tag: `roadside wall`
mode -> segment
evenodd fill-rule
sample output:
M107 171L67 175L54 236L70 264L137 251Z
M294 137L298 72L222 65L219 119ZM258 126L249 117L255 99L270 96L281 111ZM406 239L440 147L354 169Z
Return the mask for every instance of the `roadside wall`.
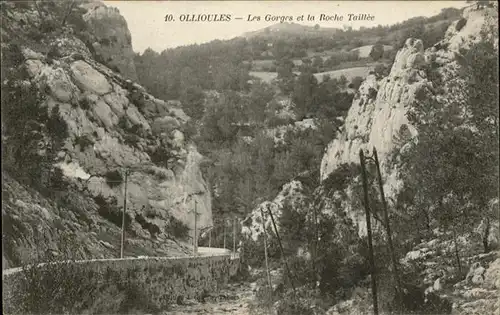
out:
M228 281L230 277L237 273L239 266L239 257L232 255L218 255L214 256L171 258L173 257L159 258L155 257L116 259L110 259L79 261L72 263L74 270L88 274L89 281L99 287L99 291L114 290L120 290L124 283L135 285L146 291L151 303L158 308L162 309L175 302L179 298L200 298L205 294L215 292ZM3 285L4 311L8 311L18 303L19 297L25 294L22 284L25 274L20 268L3 271ZM52 265L50 270L58 269ZM39 268L46 268L42 264Z

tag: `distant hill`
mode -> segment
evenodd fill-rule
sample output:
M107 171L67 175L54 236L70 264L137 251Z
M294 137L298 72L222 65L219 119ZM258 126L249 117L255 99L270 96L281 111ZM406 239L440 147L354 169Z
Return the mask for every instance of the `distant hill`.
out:
M302 36L320 36L329 35L337 33L341 29L335 28L328 28L318 27L303 25L296 23L290 23L287 22L283 23L278 23L273 25L256 31L248 32L244 33L242 36L248 39L256 37L280 37L280 35L291 36L289 35Z
M358 51L359 53L359 57L361 58L365 58L369 57L369 55L372 49L373 45L364 45L366 46L359 47L351 50L351 52ZM385 51L393 50L393 46L387 45L383 45Z

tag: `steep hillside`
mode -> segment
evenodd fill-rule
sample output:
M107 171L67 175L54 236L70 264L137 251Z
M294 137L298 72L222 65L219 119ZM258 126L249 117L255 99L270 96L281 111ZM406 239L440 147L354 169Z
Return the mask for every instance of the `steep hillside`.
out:
M317 28L313 26L307 26L292 22L291 23L285 22L283 23L278 23L257 31L244 33L242 36L248 39L256 37L271 38L278 38L284 36L330 36L341 30L336 28Z
M177 242L187 241L189 228L194 224L192 209L197 207L199 229L212 225L211 197L199 168L202 157L191 143L187 132L190 118L176 105L155 98L139 85L127 79L135 77L128 28L116 9L110 9L100 3L68 3L47 1L42 3L2 3L2 173L4 258L10 267L25 262L34 248L46 246L57 253L62 235L76 236L83 256L88 258L117 257L120 248L121 212L126 201L126 232L125 255L180 255L186 250Z
M477 10L473 6L464 11L463 19L455 22L449 27L444 39L425 51L421 40L412 38L407 39L405 45L397 54L391 70L389 76L380 79L375 75L369 75L361 86L347 115L342 133L329 144L327 151L322 161L321 172L321 180L325 179L340 165L347 163L359 163L359 149L370 150L376 146L383 169L387 168L388 172L384 179L386 185L385 189L390 198L395 194L401 184L397 177L397 170L393 169L393 165L389 165L389 156L398 155L399 150L404 150L405 144L418 135L417 130L409 124L407 115L419 98L429 97L429 91L448 90L447 85L458 84L456 80L460 81L459 70L463 61L462 50L468 48L475 42L480 41L480 32L496 24L494 9ZM430 66L438 73L444 77L444 87L433 86L428 70ZM442 92L440 96L452 99L461 95L450 95Z

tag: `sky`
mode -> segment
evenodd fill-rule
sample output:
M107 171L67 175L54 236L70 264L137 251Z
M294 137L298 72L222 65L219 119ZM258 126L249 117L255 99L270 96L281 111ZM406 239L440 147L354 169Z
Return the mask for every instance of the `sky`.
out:
M121 1L103 1L107 6L116 7L125 18L132 36L132 45L135 52L141 53L149 47L158 52L165 49L185 45L205 43L215 39L225 40L239 36L246 32L258 30L279 23L279 21L265 21L266 15L275 16L291 16L295 23L310 25L318 24L322 27L332 27L341 28L345 26L350 26L355 29L380 25L391 25L418 16L431 16L437 14L444 8L453 7L460 8L468 5L463 1ZM231 14L231 22L180 22L183 14L193 15L204 14ZM348 14L368 14L373 16L373 21L348 21ZM319 21L321 13L325 16L343 16L343 21ZM315 17L315 21L296 21L299 15L304 15L305 20L309 14ZM261 20L248 21L248 15L260 16ZM170 14L175 21L165 21L165 16ZM237 21L236 17L243 18Z

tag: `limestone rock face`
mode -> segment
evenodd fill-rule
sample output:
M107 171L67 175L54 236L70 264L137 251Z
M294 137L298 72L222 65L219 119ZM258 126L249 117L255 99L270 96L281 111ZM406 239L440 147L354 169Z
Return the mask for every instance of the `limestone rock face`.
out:
M251 238L255 243L263 233L263 222L266 230L273 230L271 218L268 214L270 211L273 215L275 220L277 220L281 217L283 208L285 203L289 203L294 209L304 198L302 182L298 181L291 181L283 186L281 191L273 201L266 201L257 206L242 223L242 233L246 238ZM264 219L262 216L262 212L264 212Z
M88 38L114 39L113 45L101 50L117 62L120 74L94 59L85 42L68 27L52 34L53 38L42 38L42 44L52 45L51 54L28 41L21 48L21 67L25 68L27 77L21 83L37 87L41 95L40 106L51 113L56 106L69 134L59 151L47 158L48 173L60 169L64 185L57 193L57 203L49 196L37 193L25 187L8 174L2 173L2 187L9 195L7 207L3 207L3 218L7 218L13 228L8 246L9 253L3 256L10 267L26 262L28 252L37 247L35 234L45 235L47 242L55 252L59 251L57 241L63 231L86 239L80 244L83 258L115 257L120 245L121 221L116 221L126 200L127 232L126 256L138 254L156 256L181 255L186 252L182 242L188 239L176 239L181 242L168 241L177 238L171 226L176 219L186 226L187 230L192 229L195 203L198 216L197 225L200 230L212 225L211 196L199 166L203 158L191 141L182 131L189 118L177 104L156 99L138 84L127 78L135 77L129 31L123 18L116 9L110 9L99 3L86 3L87 11L84 18L90 26ZM40 154L45 154L49 147L51 134L42 134ZM29 4L22 14L29 17L34 9ZM11 27L22 35L23 27L14 23ZM125 173L128 169L127 186L125 191ZM119 173L111 180L111 172Z
M379 80L373 75L369 75L361 85L345 120L342 132L329 144L321 164L320 179L323 181L343 163L359 163L359 149L372 151L374 146L377 150L379 159L382 167L386 194L390 197L394 195L402 184L397 178L397 169L388 163L388 156L393 154L397 155L400 150L404 150L405 144L416 139L418 135L418 131L410 125L406 116L418 97L426 97L426 93L434 88L422 68L433 62L439 66L439 70L446 85L449 80L457 77L461 58L460 49L468 47L480 38L480 32L487 26L497 23L495 19L495 9L490 8L482 10L476 10L468 9L464 11L465 26L458 30L456 23L452 24L447 31L444 39L433 47L424 50L421 39L408 38L404 46L397 54L389 75ZM362 215L350 214L351 217L359 219L360 231L365 230L365 223ZM445 96L450 99L462 97L457 93L448 92Z
M96 40L92 45L95 51L110 68L115 68L126 77L132 80L137 80L135 65L133 61L134 53L132 49L131 36L126 20L120 14L118 9L108 7L99 1L84 5L89 10L83 17Z
M408 129L411 136L416 135L416 131L407 123L406 112L414 100L416 93L428 83L423 72L419 71L419 67L424 61L422 41L409 38L405 45L397 54L389 76L378 81L374 75L369 75L360 87L346 118L344 130L339 137L329 144L321 166L321 178L324 179L342 163L359 162L359 150L371 149L376 146L381 161L397 146L396 139L399 135L401 128Z
M94 94L101 95L107 94L111 90L111 86L103 75L93 68L90 65L83 61L76 61L71 64L72 76L76 83L82 90L87 91Z

